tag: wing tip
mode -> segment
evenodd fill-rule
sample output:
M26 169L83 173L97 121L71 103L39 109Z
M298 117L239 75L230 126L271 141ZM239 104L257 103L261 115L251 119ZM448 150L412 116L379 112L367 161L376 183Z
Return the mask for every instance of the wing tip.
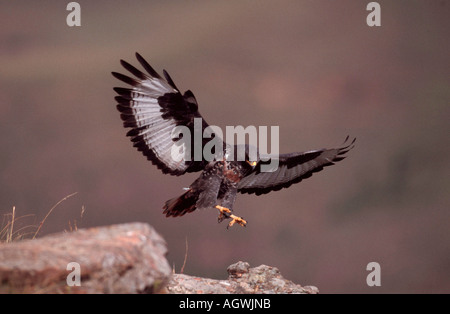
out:
M116 72L111 72L112 75L117 79L125 83L135 87L139 85L139 82L135 79L120 73Z
M168 72L164 69L163 68L163 73L166 80L170 85L172 87L176 90L179 91L179 90L173 81Z
M136 58L138 61L142 66L151 76L155 78L162 79L162 78L153 68L137 51L135 54Z
M341 155L349 151L355 147L356 137L352 138L354 139L349 142L348 144L350 137L348 134L347 136L343 143L341 148L339 148L339 152L338 155ZM346 146L343 146L344 145Z

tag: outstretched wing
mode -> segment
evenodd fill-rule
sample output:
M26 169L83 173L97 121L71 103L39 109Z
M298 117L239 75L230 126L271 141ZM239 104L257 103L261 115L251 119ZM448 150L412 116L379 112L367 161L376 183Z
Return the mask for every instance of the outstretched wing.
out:
M113 76L131 86L131 88L117 87L113 89L119 94L115 98L118 104L117 108L120 112L124 127L130 129L127 134L130 138L134 146L154 164L165 173L173 175L181 175L187 172L193 172L202 170L206 164L206 160L195 161L192 157L189 161L179 158L173 158L173 151L177 152L179 157L184 154L186 147L180 146L173 150L173 146L181 137L172 139L172 132L176 126L185 126L189 128L191 137L190 153L194 151L194 118L202 118L201 133L208 125L198 112L198 105L193 93L189 90L182 95L167 72L163 71L164 79L136 52L137 59L147 73L142 72L125 61L121 60L122 66L136 77L131 77L112 71Z
M312 176L313 173L321 171L325 167L329 166L345 158L344 154L354 147L355 139L345 146L348 141L349 137L347 137L342 147L334 149L323 149L300 153L281 154L278 158L279 163L277 170L270 172L261 172L261 165L264 163L270 163L270 160L265 162L261 161L258 163L253 171L241 180L238 186L239 193L254 193L257 195L269 193L271 191L276 191L290 186Z

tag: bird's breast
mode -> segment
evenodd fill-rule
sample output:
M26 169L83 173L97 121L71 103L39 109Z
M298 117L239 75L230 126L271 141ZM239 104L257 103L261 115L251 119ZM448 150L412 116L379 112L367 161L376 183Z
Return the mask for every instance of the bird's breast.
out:
M223 167L223 174L226 179L234 183L238 183L242 178L242 173L240 167L234 163L225 161Z
M224 177L228 180L235 183L239 182L241 179L241 177L238 171L235 170L237 169L229 169L224 171Z

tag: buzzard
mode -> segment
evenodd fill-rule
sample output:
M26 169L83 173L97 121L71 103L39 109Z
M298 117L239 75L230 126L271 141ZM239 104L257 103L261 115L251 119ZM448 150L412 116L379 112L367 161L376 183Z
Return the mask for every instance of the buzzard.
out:
M123 60L120 61L122 66L131 73L134 77L112 72L113 76L130 86L126 88L115 87L117 106L124 127L129 128L128 135L136 148L164 173L177 176L187 173L201 171L201 175L191 184L181 196L168 200L163 207L163 213L167 216L177 217L201 208L215 208L219 210L218 222L230 219L227 229L237 223L246 227L247 221L233 214L233 205L238 192L260 195L286 188L307 178L326 167L344 159L347 152L354 147L355 139L349 140L348 136L340 148L324 149L262 157L257 151L256 158L251 158L250 146L245 145L245 160L236 159L236 152L242 148L224 143L222 151L217 151L213 160L202 157L195 160L185 158L180 161L173 157L172 147L180 141L182 137L174 137L172 133L173 129L180 126L187 127L194 135L195 119L201 118L201 132L209 126L199 113L197 100L192 92L188 90L182 94L167 72L163 70L164 78L158 74L140 54L136 53L136 58L146 72L140 70ZM273 158L277 159L277 168L270 172L261 171L264 164L268 164ZM201 146L205 146L209 139L202 139Z

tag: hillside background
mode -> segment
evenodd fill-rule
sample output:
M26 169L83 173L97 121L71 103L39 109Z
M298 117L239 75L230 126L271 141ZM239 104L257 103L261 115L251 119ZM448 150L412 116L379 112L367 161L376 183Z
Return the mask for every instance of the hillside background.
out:
M65 201L49 216L40 235L68 229L69 222L85 227L136 221L149 222L168 241L168 258L178 272L182 266L188 244L185 273L204 277L225 278L224 268L239 260L278 267L285 277L305 285L315 285L324 293L377 293L450 292L450 192L450 48L450 1L380 1L382 27L367 27L367 1L80 1L82 27L67 27L67 1L0 1L0 198L0 220L16 206L17 216L34 214L21 220L22 226L38 223L56 202L75 191L79 193ZM165 201L180 194L197 176L172 177L164 175L135 150L127 138L115 106L113 86L124 86L110 75L111 71L123 71L118 61L123 58L134 64L137 50L159 71L166 68L180 89L194 91L205 121L223 128L228 125L280 125L280 152L302 151L339 145L347 135L357 136L357 146L344 161L291 188L259 197L239 195L234 210L249 222L247 228L234 227L227 231L225 223L217 224L216 210L193 213L181 218L164 218L161 208ZM381 263L381 287L368 288L366 265L373 261Z

